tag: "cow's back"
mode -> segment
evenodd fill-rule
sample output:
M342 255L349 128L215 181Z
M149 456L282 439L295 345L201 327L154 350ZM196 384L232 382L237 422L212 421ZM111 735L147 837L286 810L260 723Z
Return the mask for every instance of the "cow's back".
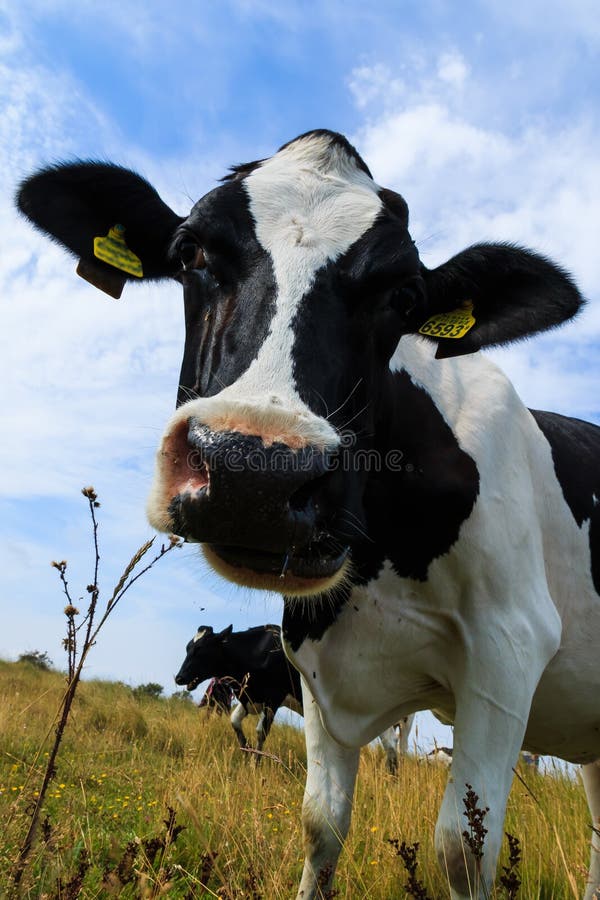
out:
M257 709L263 704L270 706L288 705L292 710L301 712L302 700L300 675L287 658L282 646L280 628L277 624L251 628L241 634L241 639L252 646L251 661L249 656L248 677L241 680L242 690L236 692L239 698L247 707L249 711L253 708ZM289 695L290 703L285 701Z
M592 423L546 411L531 410L532 415L550 446L555 472L565 500L578 527L588 530L592 579L596 593L600 596L600 427Z

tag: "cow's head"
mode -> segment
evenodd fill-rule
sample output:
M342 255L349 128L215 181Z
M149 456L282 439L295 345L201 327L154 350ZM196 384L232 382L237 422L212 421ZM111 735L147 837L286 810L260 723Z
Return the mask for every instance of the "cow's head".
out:
M235 582L300 595L320 594L348 577L351 549L365 538L363 498L368 475L355 460L375 447L386 420L386 401L391 388L390 361L403 335L417 332L431 315L473 304L476 325L460 339L442 342L432 330L424 339L439 342L438 357L472 352L486 345L504 343L560 323L576 312L582 300L567 275L542 257L508 245L476 245L432 271L423 266L408 230L408 207L402 196L378 186L354 148L341 135L323 131L308 133L285 145L271 158L237 168L182 219L169 209L148 183L132 172L111 165L88 163L51 167L25 182L18 196L19 207L32 221L81 257L83 276L105 287L111 279L178 277L184 288L186 337L176 412L168 425L158 453L156 476L149 504L149 519L158 530L172 531L200 544L213 567ZM141 262L137 273L118 257L94 252L94 239L120 224L128 253Z
M231 625L216 634L210 626L200 626L194 636L188 643L186 647L186 656L175 678L176 685L186 686L188 691L192 691L202 682L214 676L222 676L228 673L222 671L225 657L223 645L232 632L233 626Z

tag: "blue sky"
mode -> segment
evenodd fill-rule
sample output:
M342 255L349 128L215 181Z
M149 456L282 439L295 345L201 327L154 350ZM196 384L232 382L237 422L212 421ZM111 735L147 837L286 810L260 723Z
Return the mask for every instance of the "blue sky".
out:
M0 0L0 280L4 310L1 353L4 423L0 472L2 614L0 657L13 658L26 649L44 649L61 666L62 596L49 560L67 558L77 597L91 578L90 540L80 487L92 483L100 493L103 582L106 593L135 548L151 533L143 515L155 448L174 401L183 340L181 299L177 285L128 288L120 302L109 300L75 277L73 262L17 218L10 203L17 181L41 163L74 157L111 159L136 169L151 180L174 209L183 214L231 165L270 154L282 143L307 129L324 126L344 132L358 146L378 181L403 193L411 208L412 233L428 266L437 264L470 243L486 239L514 240L550 255L572 271L590 300L585 315L562 331L494 354L511 375L527 404L600 420L600 260L597 225L600 212L599 20L596 0L454 3L447 0L284 2L237 0L222 2L67 2L63 0ZM280 618L280 600L227 586L201 564L194 549L178 550L126 600L91 655L88 676L117 678L132 684L153 680L170 687L188 638L200 623L240 628Z

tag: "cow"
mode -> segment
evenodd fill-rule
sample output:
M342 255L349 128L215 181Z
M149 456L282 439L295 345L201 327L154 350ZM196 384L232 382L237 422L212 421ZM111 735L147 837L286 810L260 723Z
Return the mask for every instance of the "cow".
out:
M213 678L210 682L198 706L202 709L206 709L209 713L214 712L219 716L226 712L230 712L234 694L230 681L226 678Z
M216 634L211 626L201 625L187 645L185 658L175 678L176 685L186 685L188 691L192 691L205 679L216 674L218 683L225 683L239 701L230 716L231 724L242 749L249 747L241 724L248 714L259 714L257 728L257 752L261 752L277 711L282 705L299 714L303 714L300 674L289 662L283 650L279 625L270 624L253 627L241 632L233 632L232 624ZM409 716L379 735L385 754L387 771L396 775L398 768L398 755L407 753L409 732L412 725L413 716Z
M399 760L408 754L408 741L411 729L416 715L412 714L402 718L391 727L383 731L379 736L380 741L384 750L386 761L386 769L390 775L396 775L398 772L398 766Z
M435 748L419 758L419 761L445 768L450 768L452 764L453 749L445 746L440 747L436 746ZM520 755L520 761L527 767L535 771L539 771L540 758L539 754L531 754L526 751L522 751Z
M425 763L448 769L452 766L452 758L453 752L452 748L435 746L434 749L419 758L419 762Z
M176 685L187 685L187 690L192 691L203 681L214 676L220 679L226 679L239 703L232 711L230 721L241 748L247 750L248 744L241 724L248 714L258 714L256 751L261 752L278 708L283 706L302 714L302 698L300 676L283 652L279 626L270 624L255 627L234 633L232 624L216 634L211 626L200 626L186 648L186 656L175 678Z
M576 419L526 408L508 379L480 350L526 338L561 325L578 314L584 301L571 275L539 253L508 243L478 243L433 268L425 265L409 232L408 206L402 195L378 185L360 154L342 135L318 129L299 136L267 158L237 166L184 216L171 210L147 181L125 168L96 161L56 164L31 175L19 188L17 206L32 222L79 258L79 272L90 282L117 296L127 281L175 278L183 284L186 332L176 410L160 443L147 515L154 527L198 543L212 567L234 583L283 594L282 634L286 653L302 677L308 763L303 815L305 862L298 896L306 900L327 891L348 828L360 748L404 715L429 708L454 722L453 764L435 828L436 851L455 899L487 895L493 883L512 775L521 747L579 763L595 829L585 900L590 900L600 881L600 678L597 644L600 633L600 428ZM466 784L488 809L483 853L474 854L463 838Z

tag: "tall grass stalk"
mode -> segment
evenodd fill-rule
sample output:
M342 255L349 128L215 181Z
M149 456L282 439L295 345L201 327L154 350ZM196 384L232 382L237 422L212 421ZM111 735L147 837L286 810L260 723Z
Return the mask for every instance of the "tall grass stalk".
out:
M100 562L97 511L100 505L94 487L84 487L82 493L87 500L91 519L94 551L94 564L93 581L86 587L90 598L87 611L82 621L77 623L79 611L73 602L66 575L67 561L53 562L52 566L57 569L67 601L64 611L67 622L67 632L63 644L67 654L68 665L65 690L55 717L56 727L39 791L31 807L28 826L11 873L12 879L11 893L18 895L20 886L39 827L41 813L49 787L56 774L57 760L85 662L103 626L122 598L136 581L147 572L164 556L181 542L172 535L168 545L162 545L158 553L142 568L138 570L139 565L153 545L155 539L146 542L138 549L126 566L101 615L97 620L97 610L100 593L98 579Z

